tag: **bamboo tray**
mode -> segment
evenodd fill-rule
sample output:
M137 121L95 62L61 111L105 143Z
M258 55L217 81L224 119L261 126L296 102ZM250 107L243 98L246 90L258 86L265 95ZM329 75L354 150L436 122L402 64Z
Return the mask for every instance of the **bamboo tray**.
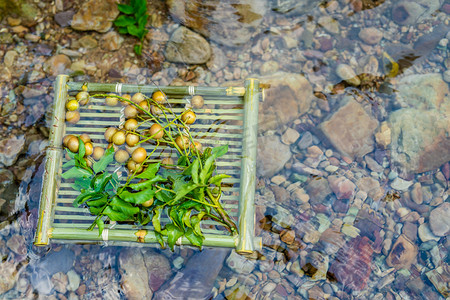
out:
M81 91L83 85L87 86L88 93L126 93L131 94L139 92L149 95L160 89L166 94L175 113L179 113L192 95L202 95L205 101L205 108L195 110L199 121L191 126L191 134L206 146L229 145L229 152L217 161L218 171L233 176L224 180L228 187L224 189L224 194L221 199L224 208L238 224L239 234L231 237L227 231L218 229L217 223L210 220L202 221L205 238L203 245L209 246L235 248L237 252L247 253L261 249L261 239L254 236L254 203L258 108L261 91L259 81L255 79L246 79L244 87L203 87L183 86L179 87L167 86L160 87L149 85L110 84L70 82L67 75L59 75L56 79L54 87L54 106L41 195L37 230L34 243L39 246L47 245L51 242L68 243L105 243L113 245L125 245L156 244L157 242L152 226L138 226L131 224L107 224L101 236L96 229L89 231L87 229L94 219L86 208L76 208L71 205L78 192L70 188L70 182L65 182L60 176L65 170L60 169L65 160L64 151L61 146L63 137L67 134L89 133L96 146L107 147L103 135L105 128L111 126L118 126L124 122L123 106L110 107L103 105L104 99L92 99L89 105L80 108L81 119L76 125L65 122L65 103L69 96ZM178 240L177 245L189 245L189 241L183 237ZM170 151L163 151L155 159L171 155ZM147 144L145 149L150 150L155 146Z

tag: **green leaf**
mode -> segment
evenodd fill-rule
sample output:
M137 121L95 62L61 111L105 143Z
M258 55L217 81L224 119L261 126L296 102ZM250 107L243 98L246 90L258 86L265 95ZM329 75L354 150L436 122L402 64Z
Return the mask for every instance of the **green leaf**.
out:
M104 208L100 207L97 207L91 206L93 207L89 207L89 210L92 215L100 215L102 213L102 209Z
M191 174L193 182L196 184L200 183L199 182L199 173L198 175L199 170L200 162L198 158L192 163L192 165Z
M103 212L103 214L108 216L111 221L125 221L129 220L129 216L120 212L116 211L111 208L111 206L107 206Z
M197 184L185 183L180 189L176 191L176 195L174 199L171 200L168 204L168 205L172 205L176 203L184 197L190 192L199 186Z
M126 14L133 14L135 11L134 7L129 5L122 4L118 4L117 6L119 11Z
M117 173L113 173L110 180L109 180L104 188L104 191L116 191L118 187L119 182L120 184L119 179Z
M152 179L158 171L160 167L160 163L152 163L154 164L149 164L145 171L140 174L136 176L136 178L143 179Z
M162 202L167 203L172 200L172 196L173 194L167 191L161 190L162 191L158 191L155 195L156 198Z
M76 207L78 207L85 202L90 199L98 199L102 197L102 193L97 192L93 191L86 191L88 192L80 193L78 196L73 202L73 206Z
M179 207L170 207L168 210L168 212L169 218L173 221L174 225L175 225L181 229L183 229L184 228L182 220L182 217L184 213L184 211L180 211L178 208Z
M182 220L184 224L188 227L192 227L190 220L190 216L191 216L192 209L188 210L183 214Z
M220 185L222 180L226 178L230 178L232 176L224 174L219 174L217 175L216 175L210 178L209 183L212 184L219 186Z
M112 147L108 149L107 149L102 157L96 162L94 162L93 167L94 173L98 173L106 170L107 166L114 160L114 148Z
M134 45L134 52L138 55L140 55L138 56L142 55L142 44L138 44ZM138 36L141 40L140 36L141 35Z
M135 17L138 18L146 14L147 12L147 8L146 3L143 3L147 1L145 0L143 0L141 4L139 4L139 6L135 14Z
M127 29L129 33L130 34L134 36L138 37L139 33L139 30L136 25L132 24L128 24L130 25L127 25Z
M109 175L109 173L100 173L96 175L91 182L91 187L96 191L104 191L106 184L111 180L112 176L113 175Z
M160 216L161 218L162 207L156 207L153 212L152 223L154 228L156 232L160 232L161 231Z
M63 179L79 178L86 177L91 177L92 174L88 171L88 170L77 167L72 167L72 168L65 172L61 175Z
M155 236L162 249L166 248L165 247L165 246L162 234L159 232L155 232Z
M101 235L104 229L104 225L105 226L104 222L101 218L97 218L99 219L96 219L96 223L99 229L99 236Z
M93 200L89 200L86 204L90 207L103 207L108 201L107 202L108 198L107 195L103 195L103 197L99 199Z
M167 224L165 227L166 232L167 230L167 243L173 252L174 246L179 238L182 236L183 236L184 232L179 228L173 224Z
M137 204L141 204L145 202L154 196L156 192L151 189L147 189L140 192L134 193L128 192L130 191L125 191L125 190L118 195L120 198L129 203Z
M191 217L191 221L192 227L194 231L195 234L199 236L203 237L203 234L201 230L200 222L205 214L206 213L202 212L198 214Z
M221 156L225 155L228 151L228 145L221 145L223 146L214 147L211 151L211 155L215 158L221 157Z
M138 21L138 27L141 29L145 29L146 23L147 25L148 15L146 14L139 16Z
M79 191L84 190L88 190L90 187L90 183L91 181L89 177L83 177L79 178L76 178L73 185L72 184L72 188Z
M75 166L75 159L70 159L72 160L69 160L65 163L62 165L62 169L67 169L67 168Z
M121 15L114 21L114 25L120 27L127 27L131 26L137 22L138 21L134 18L129 16Z
M191 243L191 244L200 248L201 248L203 243L204 238L205 237L196 235L192 228L188 228L185 234L185 236Z
M114 197L110 203L109 205L116 211L122 212L125 216L126 215L130 217L138 213L139 212L139 208L134 206L127 202L126 202L118 197Z
M134 190L142 190L147 189L152 187L152 185L158 182L166 181L166 179L159 175L156 176L151 179L138 183L134 184L130 184L129 187Z
M78 137L79 142L78 157L79 160L83 160L84 162L84 157L86 152L85 151L85 145L83 141L82 141L80 137Z
M128 34L128 29L125 27L119 27L118 30L119 33L122 34Z
M177 163L178 166L187 166L189 162L189 158L187 156L183 155L179 157Z

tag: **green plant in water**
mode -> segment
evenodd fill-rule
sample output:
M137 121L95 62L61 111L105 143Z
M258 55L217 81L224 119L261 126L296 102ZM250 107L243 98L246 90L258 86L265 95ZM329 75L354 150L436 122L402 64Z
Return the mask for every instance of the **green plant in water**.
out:
M129 34L138 38L140 42L134 46L134 50L137 55L141 55L142 53L143 42L144 38L148 31L145 27L146 27L148 19L147 4L147 0L131 0L129 5L125 4L118 4L118 9L122 14L114 21L114 25L118 27L119 33L124 34Z
M97 224L100 235L105 226L105 219L112 221L131 221L139 225L144 225L152 223L158 242L164 247L164 236L171 250L179 238L184 236L195 246L202 247L204 237L200 224L203 219L211 219L221 224L233 234L237 233L237 226L222 207L220 200L222 194L221 185L223 179L231 176L216 173L216 159L226 154L228 150L228 145L211 148L206 148L202 153L195 148L182 149L175 142L173 136L181 133L180 128L189 136L190 142L194 142L185 123L168 108L155 102L151 99L146 100L164 110L165 119L154 116L148 111L144 110L130 100L117 96L120 100L128 102L145 113L146 117L141 119L143 123L151 121L162 125L165 135L163 141L158 140L154 152L158 147L161 141L177 149L179 156L175 165L162 166L161 163L147 163L151 154L141 164L143 171L137 170L129 173L125 184L121 184L116 173L109 173L107 169L114 159L114 151L113 147L107 150L102 158L91 165L86 162L85 153L85 145L79 137L79 151L74 153L67 149L70 160L64 164L62 168L71 168L61 175L65 179L74 179L73 188L81 192L72 204L76 207L86 205L91 213L97 216L90 228L91 231ZM165 214L170 221L162 225L161 218ZM141 142L149 140L153 137L144 135ZM112 96L100 94L91 97L101 97ZM166 112L170 112L171 120Z

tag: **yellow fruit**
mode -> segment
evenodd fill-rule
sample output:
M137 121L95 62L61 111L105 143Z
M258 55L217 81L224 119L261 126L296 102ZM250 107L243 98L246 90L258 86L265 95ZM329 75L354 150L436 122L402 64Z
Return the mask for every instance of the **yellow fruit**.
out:
M91 142L91 140L88 134L84 133L79 136L81 140L85 143L87 143Z
M137 93L133 95L131 99L134 103L138 104L144 100L146 99L145 95L141 93Z
M132 154L132 160L136 163L140 164L140 163L144 162L147 156L147 154L146 150L142 147L139 147L135 149Z
M131 101L131 96L129 94L125 94L121 96L121 97ZM129 105L130 103L127 101L125 101L121 99L119 99L122 105L125 106Z
M133 105L129 105L125 107L124 114L126 118L135 118L137 116L138 112L137 108Z
M163 92L159 91L157 91L153 93L152 97L153 101L158 102L156 103L161 103L165 102L166 98L166 96Z
M151 108L151 114L155 116L157 116L163 113L163 110L157 106L156 105L152 105Z
M126 162L129 158L129 154L124 150L119 150L115 153L114 157L117 162L122 163Z
M149 106L147 101L145 99L143 102L142 100L139 104L139 105L143 110L148 112L149 110ZM142 112L141 110L138 112Z
M164 165L174 165L174 162L172 158L170 157L166 157L168 158L164 158L161 160L161 164Z
M117 131L113 136L112 138L112 142L116 145L122 145L124 144L126 140L126 136L124 132L122 131Z
M149 130L148 133L152 139L158 140L159 139L163 138L164 134L164 131L161 125L155 123L155 124L152 125Z
M181 119L185 124L189 125L194 123L196 119L196 116L194 112L190 110L188 110L181 115Z
M74 136L70 138L67 143L67 146L70 151L75 153L78 152L79 148L79 141L77 137Z
M111 127L107 128L104 134L105 140L109 143L113 142L112 141L112 138L114 135L118 130L118 129L114 127Z
M92 143L88 142L86 143L85 144L85 155L88 156L92 154L93 152L93 147Z
M191 149L195 149L200 152L202 151L202 144L200 142L196 141L195 140L193 144L190 144Z
M116 106L118 103L118 98L114 96L117 96L113 94L110 94L109 97L106 97L105 100L106 105L111 106Z
M143 207L148 207L152 206L152 205L154 201L153 197L143 203L142 204Z
M133 131L137 129L138 125L138 121L135 119L129 119L125 122L124 126L125 130L129 131Z
M75 124L80 120L80 113L77 111L67 111L66 114L66 121L70 123Z
M140 138L139 136L133 133L128 133L126 136L126 142L128 146L133 147L139 142Z
M78 93L77 92L76 99L78 101L80 105L86 105L89 101L89 93L86 91L82 91Z
M194 96L193 96L191 100L191 104L193 108L198 109L202 108L204 104L204 100L202 96L198 95Z
M188 148L189 146L189 138L183 135L180 135L176 137L175 142L180 149L183 150Z
M66 109L70 111L74 111L78 109L79 108L79 104L77 100L74 99L69 101L66 104Z
M102 148L97 146L95 147L94 147L92 156L95 160L99 160L102 156L103 157L105 150Z
M66 135L63 140L63 145L67 147L68 147L68 142L70 139L71 138L76 136L72 135Z

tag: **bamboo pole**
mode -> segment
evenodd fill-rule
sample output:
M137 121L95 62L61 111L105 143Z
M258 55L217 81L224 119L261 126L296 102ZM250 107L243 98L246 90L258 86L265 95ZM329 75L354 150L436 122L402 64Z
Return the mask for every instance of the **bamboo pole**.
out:
M256 166L257 144L258 107L259 105L259 81L255 79L246 79L245 84L244 109L245 110L244 119L244 132L242 150L241 175L239 210L239 237L236 249L237 253L250 253L255 250L254 229L255 218L254 213L254 199L256 180ZM261 249L260 245L257 248Z
M189 86L166 86L144 85L123 84L117 83L92 83L72 82L68 82L69 91L80 91L84 84L89 92L110 92L134 93L139 92L149 94L161 90L167 94L180 95L186 95L193 94L217 96L244 96L245 90L241 87L211 87Z
M42 188L39 211L39 219L34 244L39 246L48 245L49 241L49 233L51 229L51 225L54 214L53 208L57 196L58 182L57 175L59 171L62 155L61 145L64 132L65 116L65 104L67 96L67 85L68 75L58 75L54 87L54 106L52 122L50 128L49 145L46 154L46 159Z
M100 236L96 228L95 230L89 231L85 229L65 228L53 228L51 234L52 239L80 240L87 241L112 241L135 242L149 244L157 244L158 242L153 231L135 230L128 230L112 229L108 231ZM235 247L236 239L232 236L209 234L205 234L205 239L203 242L203 246L209 246L231 248ZM189 241L184 236L178 244L185 245L191 245ZM166 241L167 237L162 238Z

